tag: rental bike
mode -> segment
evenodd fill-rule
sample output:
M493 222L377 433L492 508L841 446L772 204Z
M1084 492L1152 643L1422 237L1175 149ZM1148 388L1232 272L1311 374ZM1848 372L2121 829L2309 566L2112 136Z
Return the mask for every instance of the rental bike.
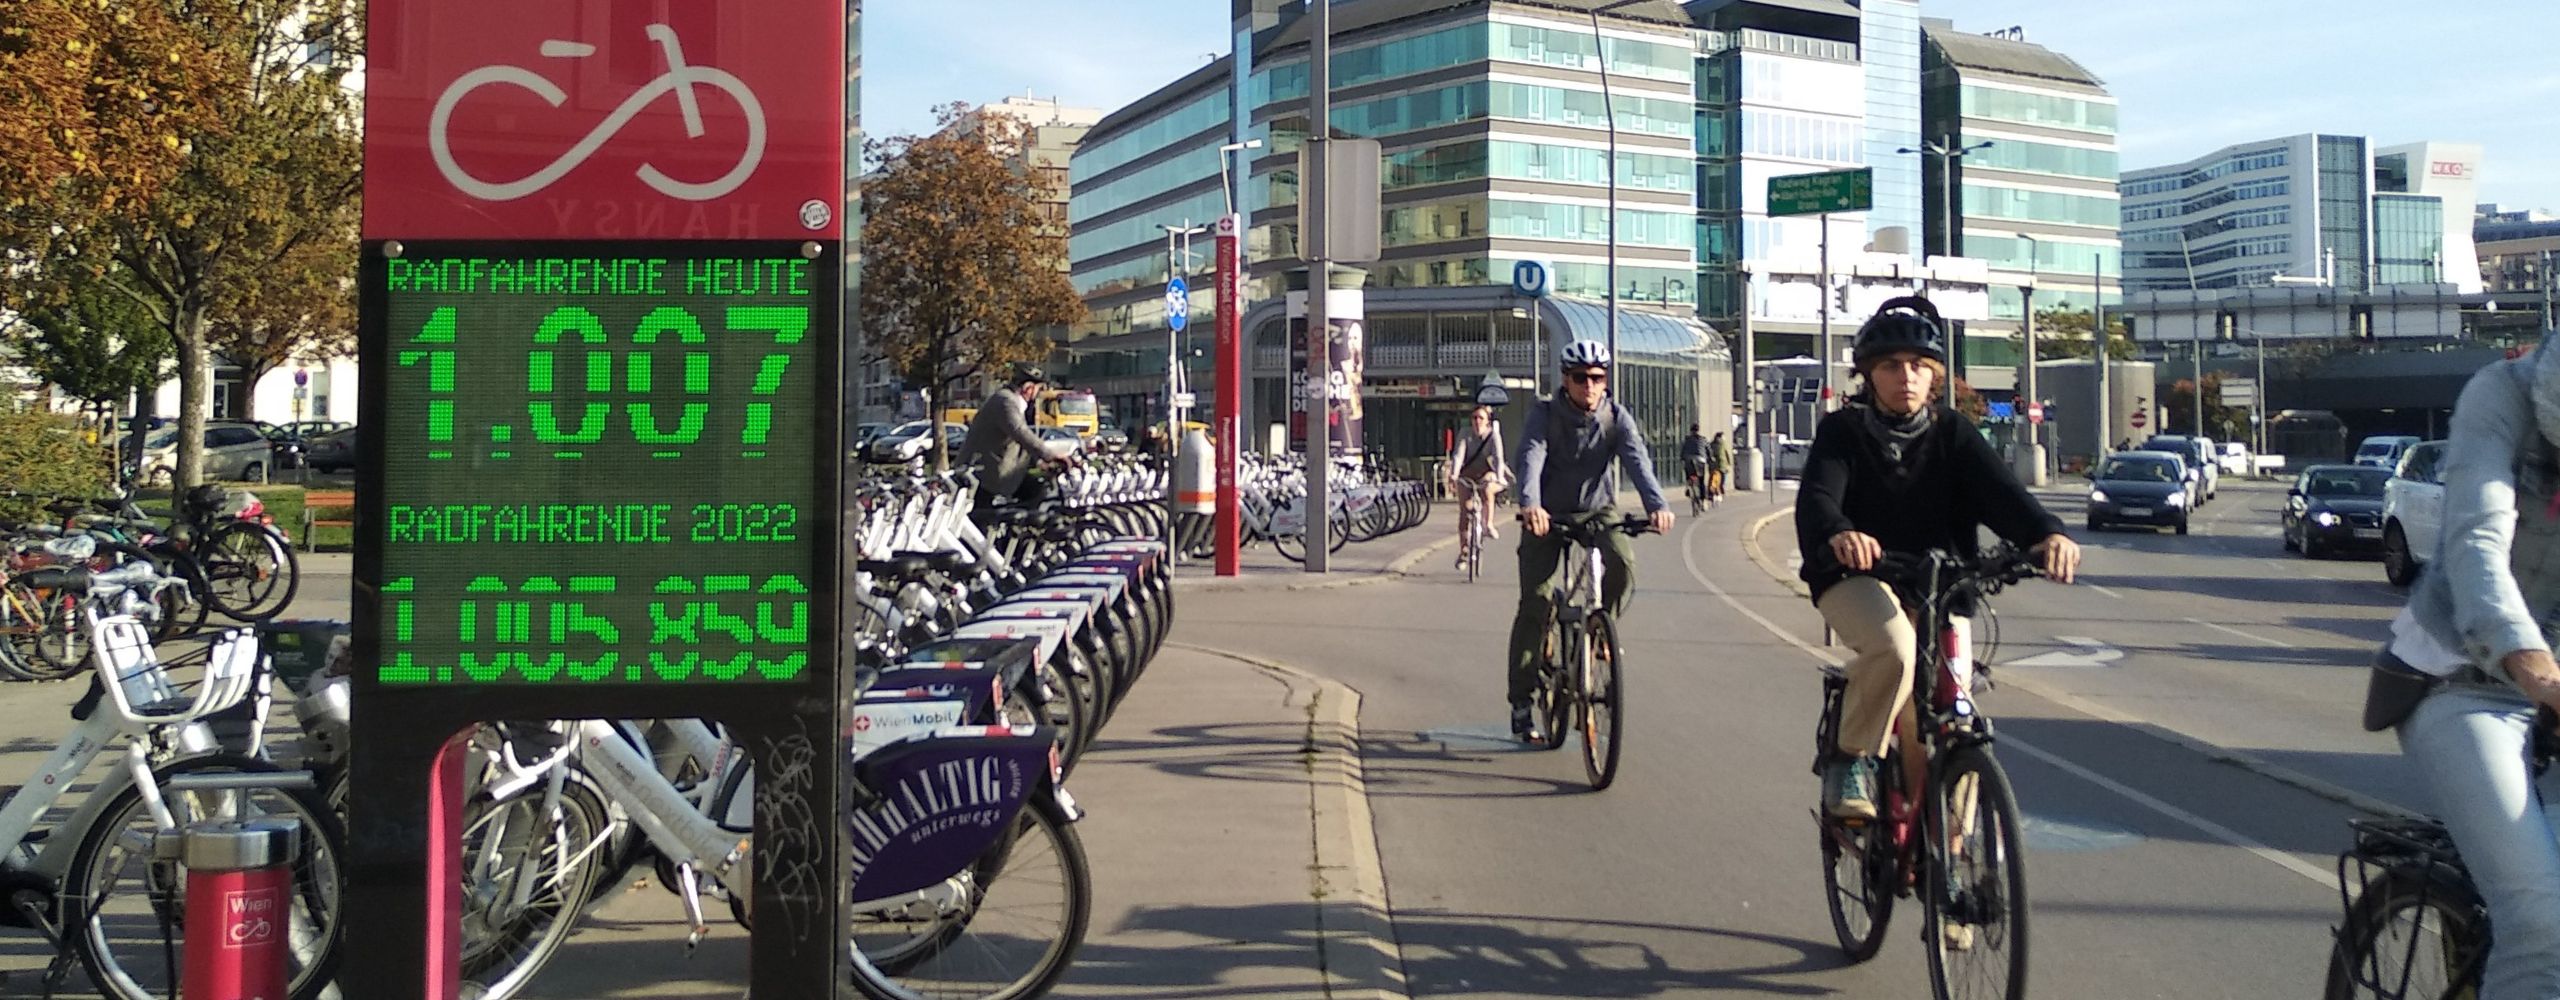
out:
M2353 819L2354 842L2336 861L2343 920L2337 928L2323 997L2333 1000L2429 1000L2476 997L2492 941L2488 910L2445 826L2431 817ZM2543 707L2536 714L2531 768L2538 780L2560 752L2552 710Z
M1581 524L1558 518L1550 521L1550 529L1568 543L1563 561L1564 581L1555 596L1538 665L1537 685L1532 704L1539 715L1548 749L1562 747L1568 728L1580 731L1588 780L1595 791L1607 789L1614 781L1621 755L1624 706L1621 647L1602 595L1601 532L1614 531L1635 535L1651 530L1648 518L1630 515L1615 522Z
M1896 896L1918 896L1925 918L1922 929L1935 997L2021 1000L2027 993L2028 898L2024 881L2022 821L2010 781L1992 753L1993 728L1948 669L1948 637L1958 633L1951 611L2041 572L2027 553L2005 545L1974 560L1935 550L1922 557L1885 553L1876 573L1893 587L1923 640L1920 645L1911 704L1895 725L1895 755L1879 768L1876 819L1840 818L1816 809L1829 911L1842 949L1852 961L1865 961L1878 953ZM1840 668L1825 667L1814 771L1819 773L1836 752L1848 677Z
M1480 577L1485 542L1490 538L1486 494L1463 481L1458 481L1457 490L1461 497L1461 519L1459 564L1470 584Z

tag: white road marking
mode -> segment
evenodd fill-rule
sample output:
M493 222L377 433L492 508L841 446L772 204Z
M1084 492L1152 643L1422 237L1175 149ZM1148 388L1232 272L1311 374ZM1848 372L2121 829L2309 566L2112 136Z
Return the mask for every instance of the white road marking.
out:
M2125 599L2122 594L2102 585L2084 582L2080 585L2111 600L2121 601Z
M2278 850L2246 835L2078 765L2011 735L1999 741L2058 769L2230 845L2248 851L2323 886L2335 888L2335 874ZM1844 666L1845 660L1805 641L1739 601L1702 571L1694 555L1694 530L1682 541L1683 561L1693 577L1714 596L1779 639L1829 665Z
M2056 636L2054 640L2072 648L2052 651L2010 661L2009 665L2039 667L2084 668L2106 666L2125 659L2126 652L2092 638L2077 636Z
M2253 642L2272 647L2287 648L2295 645L2205 620L2189 617L2186 621L2222 632Z

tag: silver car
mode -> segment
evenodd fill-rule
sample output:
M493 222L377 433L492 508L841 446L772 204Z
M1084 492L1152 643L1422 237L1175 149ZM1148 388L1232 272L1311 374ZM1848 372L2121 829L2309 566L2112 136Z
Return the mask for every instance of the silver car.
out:
M205 423L203 473L209 480L264 482L273 465L273 447L258 425L247 421L216 420ZM174 424L156 431L147 439L139 470L134 470L142 483L163 488L172 482L177 462L177 429Z

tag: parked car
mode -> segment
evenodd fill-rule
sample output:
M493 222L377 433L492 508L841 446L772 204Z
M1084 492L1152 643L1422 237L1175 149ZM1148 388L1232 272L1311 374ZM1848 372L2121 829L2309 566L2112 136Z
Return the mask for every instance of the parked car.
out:
M277 425L258 422L258 427L269 443L274 458L273 469L294 469L303 467L307 456L309 439L317 434L307 434L296 429L299 425Z
M1061 427L1043 426L1034 429L1045 442L1066 442L1074 445L1080 450L1087 447L1087 442L1073 430Z
M2441 533L2443 506L2442 461L2446 442L2420 442L2405 449L2385 488L2382 516L2383 565L2386 577L2392 585L2405 587L2414 582L2426 559L2435 555ZM2357 464L2365 465L2360 447Z
M2193 483L2189 498L2190 507L2198 507L2218 496L2219 466L2215 444L2210 438L2184 435L2155 435L2141 445L2139 450L2172 452L2181 456Z
M219 480L263 481L276 464L272 445L259 424L247 421L218 420L207 422L204 431L204 476ZM126 473L148 485L166 486L174 479L178 433L174 425L157 430L147 440L140 463L126 463Z
M1130 445L1130 439L1127 433L1115 425L1103 424L1097 430L1092 446L1096 450L1124 450Z
M2383 506L2390 473L2367 466L2328 464L2306 467L2289 488L2281 517L2282 547L2313 559L2339 551L2377 552L2383 547Z
M340 429L321 434L307 440L305 460L313 470L325 473L334 473L353 470L357 462L358 430L352 424Z
M891 429L893 425L885 422L865 422L857 425L853 432L851 446L856 454L861 454L870 443Z
M903 424L874 439L866 451L867 458L876 463L897 464L914 460L927 454L932 446L928 434L932 422L919 420ZM966 425L946 422L940 425L949 448L956 452L966 435Z
M2171 527L2180 535L2188 534L2191 508L2188 499L2191 481L2184 456L2174 452L2141 450L2120 452L2107 458L2093 474L2086 516L2088 531L2097 532L2116 525L2129 524Z
M2359 445L2352 459L2353 464L2370 466L2390 470L2398 468L2409 449L2421 443L2422 439L2416 436L2402 435L2380 435L2366 437Z

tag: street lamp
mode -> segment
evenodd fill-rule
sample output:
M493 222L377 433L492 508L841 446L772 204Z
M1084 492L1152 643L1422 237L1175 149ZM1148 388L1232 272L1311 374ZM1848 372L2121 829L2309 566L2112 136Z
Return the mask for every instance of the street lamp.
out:
M1263 147L1265 143L1260 139L1253 139L1242 142L1225 144L1219 147L1222 190L1225 194L1227 214L1235 214L1239 193L1229 175L1230 161L1236 153ZM1235 173L1240 176L1246 172L1238 168Z
M1607 128L1607 151L1604 171L1607 176L1607 236L1606 281L1608 290L1606 328L1607 345L1612 359L1617 355L1619 348L1619 295L1617 277L1618 252L1617 154L1618 146L1613 92L1600 20L1601 14L1650 0L1616 0L1588 9L1603 95L1603 118Z
M1959 256L1957 222L1961 209L1954 180L1954 161L1975 152L1992 147L1994 142L1987 140L1967 145L1959 145L1957 136L1951 135L1942 141L1928 141L1918 148L1900 147L1896 153L1934 156L1940 159L1943 191L1944 236L1940 255L1950 257ZM1965 354L1962 336L1949 336L1950 368L1952 377L1963 377Z
M2022 290L2022 364L2018 384L2023 402L2016 407L2014 419L2024 424L2023 442L2015 457L2015 465L2021 481L2033 487L2047 484L2046 460L2038 423L2029 419L2031 408L2040 405L2037 383L2037 357L2034 298L2038 276L2040 242L2030 234L2019 234L2027 246L2029 278Z

